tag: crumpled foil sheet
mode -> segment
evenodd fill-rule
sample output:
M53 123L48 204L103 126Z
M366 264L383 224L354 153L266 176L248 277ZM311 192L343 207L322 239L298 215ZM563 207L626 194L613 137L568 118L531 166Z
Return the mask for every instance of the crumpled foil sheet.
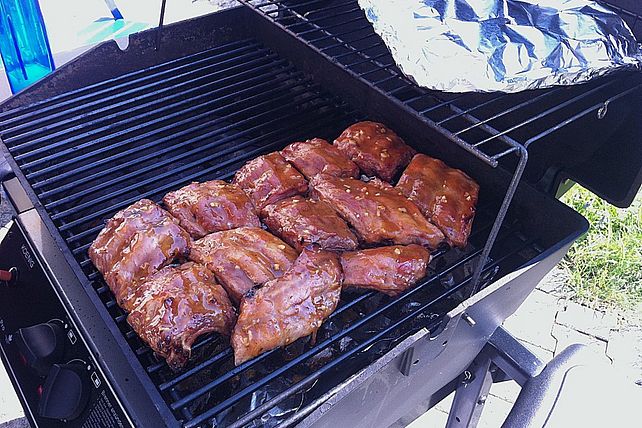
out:
M561 85L579 84L618 68L633 67L642 68L642 51L627 24L614 12L590 0L359 0L359 4L376 31L385 42L401 70L419 85L431 89L452 92L488 92L493 91L512 92Z

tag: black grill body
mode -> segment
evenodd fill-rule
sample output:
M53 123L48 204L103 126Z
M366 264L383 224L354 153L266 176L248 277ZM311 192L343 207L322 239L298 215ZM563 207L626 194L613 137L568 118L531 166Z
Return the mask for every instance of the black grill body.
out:
M415 113L404 103L355 75L347 65L320 54L317 48L292 32L284 31L246 6L165 27L159 48L154 30L133 36L124 52L113 42L102 44L3 104L0 119L2 146L16 176L4 184L19 212L18 219L54 278L58 290L132 420L140 426L224 426L296 424L385 425L408 420L447 392L452 380L471 362L495 328L521 304L539 280L559 261L573 241L588 229L585 219L542 190L541 178L521 182L481 275L480 291L472 296L471 277L510 183L515 161L498 156L490 163L462 144L457 145L430 120ZM118 210L143 197L159 200L164 194L197 179L229 178L244 162L260 154L279 149L295 139L317 137L332 139L348 124L364 117L387 122L415 148L463 169L481 184L482 195L469 247L440 252L431 263L428 276L417 287L394 299L370 293L345 293L339 308L320 331L315 345L302 340L283 350L273 351L234 369L228 345L216 336L205 337L195 347L193 360L183 373L172 373L134 334L105 284L88 260L86 250L106 220ZM612 125L619 133L627 122L616 117ZM480 103L482 99L472 95L468 103Z

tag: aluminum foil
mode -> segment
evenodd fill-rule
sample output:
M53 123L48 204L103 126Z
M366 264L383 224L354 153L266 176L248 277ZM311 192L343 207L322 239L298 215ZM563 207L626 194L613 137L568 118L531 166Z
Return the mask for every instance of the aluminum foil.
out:
M560 85L578 84L616 69L627 67L642 67L642 51L627 24L614 12L590 0L358 0L376 31L384 40L401 70L419 85L432 89L451 92L486 92L493 91L514 92Z

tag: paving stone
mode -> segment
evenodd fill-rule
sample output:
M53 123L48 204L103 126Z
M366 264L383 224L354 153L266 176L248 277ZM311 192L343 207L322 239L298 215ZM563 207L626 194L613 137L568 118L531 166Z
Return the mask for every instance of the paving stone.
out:
M491 387L490 391L490 395L504 400L511 403L514 403L522 388L514 381L506 381L504 382L494 383Z
M538 289L547 293L556 295L560 295L560 296L564 294L564 288L568 280L568 276L566 272L560 268L556 266L547 274L537 286L537 290Z
M548 350L522 340L521 343L543 362L547 363L553 358L554 354L553 350Z
M434 408L446 413L448 413L449 412L454 398L455 392L452 392L434 407Z
M547 350L552 351L555 349L555 339L550 335L551 327L554 322L558 307L558 302L559 298L539 290L534 290L518 310L503 323L504 327L513 335L519 339L523 340Z
M557 314L556 323L566 326L585 334L597 337L603 340L608 340L611 330L618 328L618 318L613 314L600 312L574 302L566 301L564 305Z
M626 379L635 383L642 387L642 328L638 327L611 331L608 343L606 350L606 354L612 359L613 367L624 375Z
M581 333L566 326L558 324L554 324L552 330L552 335L557 341L556 346L554 351L554 355L558 355L562 351L572 344L578 343L586 345L598 359L603 360L610 365L610 360L606 354L606 348L607 342L592 336Z
M432 408L408 425L407 428L426 428L445 427L448 417L448 413L442 411L436 408Z
M0 423L2 423L24 417L24 412L13 388L13 386L2 362L0 362Z

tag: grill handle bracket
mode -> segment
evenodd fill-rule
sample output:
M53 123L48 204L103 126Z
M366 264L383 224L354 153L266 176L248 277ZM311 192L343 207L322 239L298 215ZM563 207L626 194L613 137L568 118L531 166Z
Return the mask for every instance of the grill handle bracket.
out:
M411 346L404 351L400 360L399 367L399 371L405 376L411 376L437 358L446 348L462 316L461 313L453 317L447 315L433 330L426 330L426 335L420 339L432 342L431 346Z

